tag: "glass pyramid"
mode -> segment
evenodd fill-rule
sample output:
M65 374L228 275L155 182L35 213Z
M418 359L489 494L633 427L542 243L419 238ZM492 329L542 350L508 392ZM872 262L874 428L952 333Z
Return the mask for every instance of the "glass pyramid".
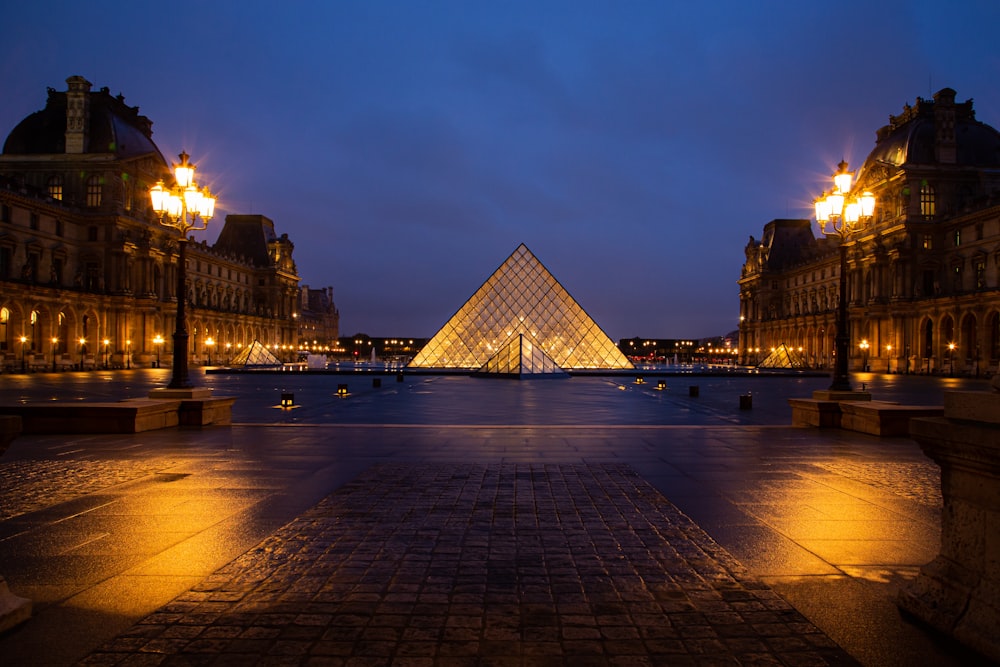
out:
M479 369L475 374L498 375L520 378L524 376L566 377L567 373L560 368L556 363L537 346L525 339L524 334L519 334L502 348Z
M256 340L250 345L236 354L231 363L231 366L282 366L281 361L262 344Z
M806 368L807 364L804 355L800 352L781 344L772 350L770 354L762 361L758 364L758 368Z
M554 362L556 367L566 370L593 369L629 369L634 367L610 339L531 252L522 243L446 323L418 353L409 364L409 368L481 369L502 350L513 344L519 336ZM513 349L525 349L523 343ZM496 369L502 365L498 359Z

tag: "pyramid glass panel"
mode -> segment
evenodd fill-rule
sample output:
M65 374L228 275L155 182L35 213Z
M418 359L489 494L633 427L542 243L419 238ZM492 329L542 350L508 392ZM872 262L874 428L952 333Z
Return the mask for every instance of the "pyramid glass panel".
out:
M415 356L408 366L413 368L466 369L487 372L487 368L505 369L491 372L511 373L511 351L505 352L509 361L501 361L499 352L517 347L516 363L529 369L551 367L568 370L593 369L629 369L634 367L610 339L523 243L501 265ZM534 360L535 351L541 356Z
M260 367L281 366L281 361L262 344L256 339L251 345L243 349L235 355L231 363L232 366L256 366Z

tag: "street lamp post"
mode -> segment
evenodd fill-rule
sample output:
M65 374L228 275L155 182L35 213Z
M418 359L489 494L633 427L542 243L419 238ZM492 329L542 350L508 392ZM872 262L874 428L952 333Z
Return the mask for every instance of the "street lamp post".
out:
M841 161L838 172L834 176L834 190L829 194L824 193L815 203L816 218L822 234L839 237L839 297L837 315L835 343L836 356L830 391L853 391L850 381L848 367L849 343L847 300L847 240L853 232L873 217L876 199L872 193L866 191L856 197L850 195L852 175L847 169L847 161Z
M28 340L27 336L22 335L19 339L21 344L21 374L26 373L25 352L26 344Z
M130 369L131 353L131 340L127 339L125 342L125 353L126 369Z
M56 373L57 367L57 358L56 360L57 353L58 337L51 337L52 353L52 371Z
M864 339L858 344L862 352L862 371L867 372L868 368L867 359L868 351L870 346L868 340Z
M215 343L214 339L211 336L206 339L205 344L207 350L208 364L210 367L212 364L211 356L212 352L212 348Z
M949 342L947 346L949 351L949 376L953 376L953 361L954 351L956 348L956 344L953 342Z
M892 373L892 352L893 348L891 344L886 344L887 360L887 373ZM898 370L898 364L897 367Z
M160 366L160 350L164 340L161 335L157 334L154 338L153 341L156 351L156 367L159 368Z
M86 339L82 337L78 339L78 341L80 348L79 353L80 355L79 370L84 370L84 358L86 346Z
M188 375L188 335L185 316L186 286L186 248L189 232L203 230L214 214L215 199L207 188L199 189L194 180L195 165L188 163L188 155L183 151L179 156L181 163L174 166L175 185L167 190L161 180L149 191L153 209L159 216L159 222L165 226L175 229L180 233L178 244L177 289L177 306L175 324L172 376L167 389L189 389L194 386Z
M105 350L104 368L107 370L109 367L109 351L110 339L106 338L102 340Z

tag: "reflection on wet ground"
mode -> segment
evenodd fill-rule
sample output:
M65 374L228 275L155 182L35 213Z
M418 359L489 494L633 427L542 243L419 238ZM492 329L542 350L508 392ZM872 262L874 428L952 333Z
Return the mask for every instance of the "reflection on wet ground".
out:
M642 373L614 376L577 376L572 378L522 381L454 375L402 375L378 373L318 374L304 372L227 374L195 374L197 383L212 388L216 395L238 397L232 414L235 423L421 424L508 425L767 425L790 423L789 397L803 397L830 384L826 376L768 376L735 372L729 375L646 375L638 382ZM0 376L0 402L64 400L116 401L125 398L145 396L153 388L167 384L169 369L140 369L136 370ZM856 388L870 390L874 399L914 405L941 405L945 389L987 389L987 379L860 373L851 376ZM282 393L294 395L294 407L286 410L280 407ZM749 396L751 409L741 409L741 396ZM348 396L337 396L340 385L347 385Z

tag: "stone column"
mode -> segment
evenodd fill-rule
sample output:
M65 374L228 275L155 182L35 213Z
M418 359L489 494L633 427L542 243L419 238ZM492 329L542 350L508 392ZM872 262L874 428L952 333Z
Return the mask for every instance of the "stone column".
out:
M902 610L996 661L1000 661L1000 392L946 392L944 396L944 417L911 420L910 434L941 468L941 485L943 498L941 548L938 557L922 568L916 579L901 591L897 603Z

